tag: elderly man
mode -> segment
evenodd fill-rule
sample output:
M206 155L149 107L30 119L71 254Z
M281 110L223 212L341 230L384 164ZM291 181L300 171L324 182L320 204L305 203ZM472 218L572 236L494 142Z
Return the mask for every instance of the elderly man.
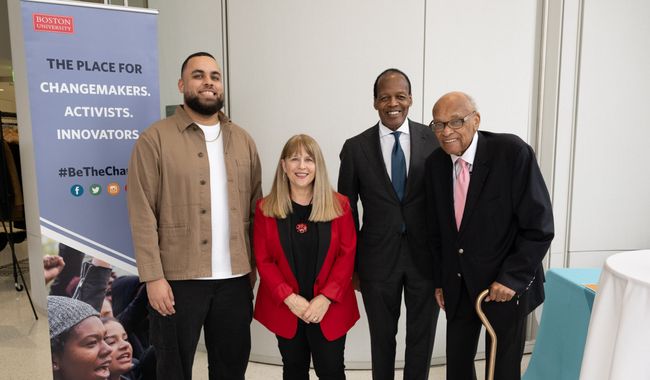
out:
M520 366L525 338L525 316L544 301L542 260L550 246L554 233L552 209L549 195L531 147L514 135L478 131L481 117L474 102L466 93L452 92L441 97L433 107L433 120L430 125L441 146L426 161L426 184L429 232L434 260L434 276L436 300L447 316L447 380L468 380L477 379L473 364L482 323L472 307L481 290L490 289L483 308L496 331L498 343L495 378L501 380L520 379Z
M194 355L202 326L205 333L210 379L244 379L250 350L250 324L252 317L252 287L254 269L252 265L249 230L255 203L262 196L260 163L255 145L250 136L222 113L224 90L221 71L214 57L207 53L201 52L191 55L183 62L178 87L184 98L184 104L177 108L174 115L155 123L141 134L134 148L129 166L127 197L137 265L141 281L145 282L151 308L151 337L157 355L157 379L191 379Z

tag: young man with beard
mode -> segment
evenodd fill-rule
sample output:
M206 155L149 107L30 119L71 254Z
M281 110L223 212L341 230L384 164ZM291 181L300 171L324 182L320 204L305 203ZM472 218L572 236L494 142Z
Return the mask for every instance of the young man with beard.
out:
M252 316L252 285L255 281L250 245L250 229L255 203L262 196L260 162L253 139L219 110L223 107L224 91L220 68L212 55L200 51L189 56L182 65L178 87L184 98L184 104L177 108L174 115L155 123L143 132L135 145L129 166L127 199L137 265L141 281L146 282L151 318L151 339L156 351L158 379L191 379L193 359L202 326L205 333L210 379L244 379L250 350L250 323Z

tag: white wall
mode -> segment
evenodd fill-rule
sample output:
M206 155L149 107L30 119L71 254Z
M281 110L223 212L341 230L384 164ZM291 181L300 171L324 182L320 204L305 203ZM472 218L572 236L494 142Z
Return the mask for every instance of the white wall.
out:
M577 128L575 152L575 176L574 180L570 251L578 253L611 250L630 250L650 247L650 196L650 176L646 171L649 162L647 147L650 136L647 111L650 98L650 22L650 3L638 0L615 1L585 1L579 85L579 95L577 111Z
M534 93L537 17L537 1L502 0L485 2L472 0L445 1L444 0L427 1L426 23L424 120L426 125L432 118L432 106L439 97L445 93L458 90L466 92L473 96L481 113L481 129L490 131L514 133L529 142L535 126L530 119Z
M222 6L221 1L200 1L196 0L184 1L149 0L149 8L159 9L158 23L159 45L159 64L161 107L161 115L165 116L165 106L182 104L183 100L177 86L181 65L185 58L191 54L200 51L206 51L214 56L224 69Z
M281 148L290 136L299 133L311 134L319 142L325 155L332 183L336 184L338 169L338 155L344 140L370 127L377 121L376 111L372 107L372 85L377 74L387 67L398 67L408 74L413 84L414 105L409 114L420 122L421 113L424 30L424 1L406 1L399 7L388 7L394 2L369 0L352 2L341 0L322 2L307 2L296 0L269 2L247 0L228 2L229 58L231 65L230 79L231 117L249 131L257 141L263 164L264 189L268 191Z
M650 220L650 177L643 172L649 161L645 149L650 136L650 130L644 125L646 104L649 97L650 77L647 73L650 62L650 28L647 22L650 17L650 3L640 0L627 0L614 3L602 0L585 1L565 0L563 4L561 41L559 45L561 68L557 88L557 119L553 126L556 132L553 193L556 227L556 237L552 245L550 267L601 267L607 256L620 251L650 248L650 235L647 231Z

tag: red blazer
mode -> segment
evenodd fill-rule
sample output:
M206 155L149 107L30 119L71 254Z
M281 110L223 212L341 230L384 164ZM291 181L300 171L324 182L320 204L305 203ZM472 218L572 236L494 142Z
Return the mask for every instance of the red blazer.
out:
M294 293L299 294L298 282L295 276L293 254L291 250L290 236L292 227L289 222L289 218L279 219L264 216L261 207L262 199L257 204L254 221L253 239L255 259L260 276L260 285L257 293L254 317L272 332L288 340L295 336L299 320L284 303L285 298ZM313 290L314 296L322 294L332 301L320 324L324 337L330 341L340 338L352 327L359 318L357 300L351 283L356 251L356 233L349 203L346 197L336 193L337 198L341 204L344 211L343 215L329 222L316 223L319 233L319 243L317 263L317 275Z

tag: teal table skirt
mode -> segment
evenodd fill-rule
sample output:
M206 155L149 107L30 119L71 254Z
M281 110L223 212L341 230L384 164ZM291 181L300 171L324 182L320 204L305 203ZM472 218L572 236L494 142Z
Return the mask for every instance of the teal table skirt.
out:
M595 296L595 293L583 285L598 283L601 269L580 269L576 268L564 269L557 268L548 270L546 274L545 292L546 296L543 306L543 311L535 345L529 365L523 377L524 380L578 380L591 312Z

